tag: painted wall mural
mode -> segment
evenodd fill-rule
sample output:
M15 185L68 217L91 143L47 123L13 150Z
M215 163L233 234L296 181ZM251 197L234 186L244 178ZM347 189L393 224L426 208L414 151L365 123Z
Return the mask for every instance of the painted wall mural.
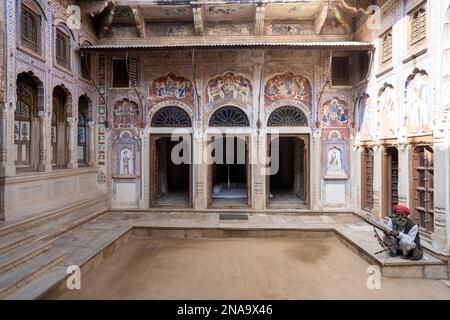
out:
M361 97L358 102L357 116L356 123L357 135L356 139L359 141L364 140L372 140L376 134L377 118L378 118L377 113L376 105L373 105L372 100L370 96L366 94Z
M265 100L266 104L275 101L285 99L293 99L302 101L305 105L310 106L312 102L312 88L310 82L307 78L300 75L294 75L294 73L288 71L281 74L277 75L269 79L266 84L264 90Z
M191 36L195 36L195 31L193 25L183 24L175 24L165 25L149 23L146 23L146 32L147 36L152 37L174 37Z
M136 151L137 141L129 131L123 131L120 135L116 141L116 176L121 177L126 177L135 176L137 171L136 164Z
M303 22L301 23L277 23L269 25L266 26L266 34L271 35L297 35L314 34L314 31L311 23L307 22Z
M216 102L231 102L235 101L239 103L251 103L252 99L252 85L250 81L246 78L240 75L236 75L231 72L227 72L222 75L209 80L206 86L206 90L207 108L211 108Z
M429 80L427 73L424 71L420 71L416 70L408 79L406 86L407 116L407 126L408 134L416 134L430 132L432 131L433 111L430 103L428 94Z
M150 88L149 98L154 101L158 101L177 99L181 99L185 100L193 105L194 99L194 90L193 85L191 81L187 79L182 77L178 77L172 73L171 73L166 76L154 80Z
M325 127L348 127L349 123L349 119L347 109L347 104L343 101L335 98L331 100L324 103L322 117L322 125Z
M389 84L385 84L379 93L380 120L379 121L381 125L380 130L380 137L385 138L396 138L399 120L399 111L396 94L393 86Z
M324 152L323 155L323 169L324 175L326 179L346 179L347 177L346 171L347 165L347 160L346 151L347 153L345 138L345 134L341 131L349 129L338 129L329 131L323 133L324 140L323 147Z
M114 128L129 128L132 126L137 126L139 121L139 109L136 103L133 102L126 99L118 102L114 107L113 116L113 120Z

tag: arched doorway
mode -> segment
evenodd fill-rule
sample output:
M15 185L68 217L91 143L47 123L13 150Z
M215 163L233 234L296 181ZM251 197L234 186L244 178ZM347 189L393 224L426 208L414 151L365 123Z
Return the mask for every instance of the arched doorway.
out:
M78 113L77 148L77 157L79 166L87 166L90 159L88 159L89 138L88 129L89 107L90 100L84 95L79 97L78 106Z
M267 206L274 207L284 207L307 208L309 204L309 134L305 133L282 133L287 131L283 130L279 135L268 134L267 141L267 145L268 155L271 160L271 168L270 172L266 177L267 201ZM298 108L290 106L286 106L275 109L268 117L267 126L277 128L288 127L292 128L291 132L298 132L300 128L308 128L308 120L305 114Z
M191 205L192 193L192 166L191 161L192 157L191 138L190 134L176 137L170 132L177 128L192 128L191 118L188 113L178 106L168 106L160 109L154 114L151 120L151 126L156 132L150 136L150 172L151 188L150 205L164 206L169 205L174 206L182 206ZM161 133L157 133L160 128Z
M70 101L71 97L67 90L62 86L56 86L53 91L53 104L51 124L51 132L52 156L52 163L55 168L66 168L69 161L69 128L67 118L69 116L71 104Z
M34 170L38 168L39 160L40 130L38 112L43 105L39 106L40 100L40 96L43 95L43 87L41 81L29 73L20 73L17 79L17 103L14 118L14 134L15 156L15 165L18 170Z
M234 207L246 207L251 205L251 168L249 160L249 136L245 134L238 134L230 133L228 129L232 127L236 129L250 127L250 122L245 112L237 106L225 106L216 110L211 116L209 120L209 128L221 128L225 130L219 134L215 134L209 137L208 142L208 147L211 152L211 163L208 167L208 206L221 208Z

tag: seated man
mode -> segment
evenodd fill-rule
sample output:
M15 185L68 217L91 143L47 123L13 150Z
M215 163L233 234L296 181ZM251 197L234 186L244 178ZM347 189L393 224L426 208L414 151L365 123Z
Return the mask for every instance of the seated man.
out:
M402 205L398 205L393 208L394 216L388 223L387 228L389 232L385 234L383 240L389 248L391 257L395 257L399 255L406 259L417 260L421 260L423 256L422 248L420 242L418 227L412 220L408 218L410 211L408 207Z

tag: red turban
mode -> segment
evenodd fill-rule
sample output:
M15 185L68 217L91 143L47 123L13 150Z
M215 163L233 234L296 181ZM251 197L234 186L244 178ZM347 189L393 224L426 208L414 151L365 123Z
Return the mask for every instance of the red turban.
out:
M393 209L394 213L401 215L408 216L410 215L410 209L407 207L403 205L396 205Z

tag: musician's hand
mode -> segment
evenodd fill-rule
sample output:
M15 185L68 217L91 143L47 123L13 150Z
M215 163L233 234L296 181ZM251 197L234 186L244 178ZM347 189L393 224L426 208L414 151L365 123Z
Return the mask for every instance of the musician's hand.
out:
M398 237L399 233L398 231L394 231L394 230L390 232L389 235L394 237Z

